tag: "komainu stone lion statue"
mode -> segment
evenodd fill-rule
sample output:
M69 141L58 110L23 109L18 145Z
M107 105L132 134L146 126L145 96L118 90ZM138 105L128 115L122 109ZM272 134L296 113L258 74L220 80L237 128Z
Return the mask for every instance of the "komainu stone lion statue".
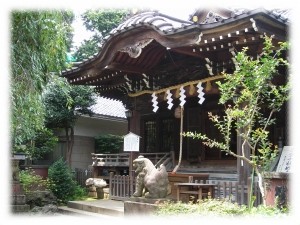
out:
M168 178L168 174L164 165L161 165L159 169L156 169L152 162L148 159L143 157L144 156L139 156L137 159L133 160L133 167L135 168L135 172L137 176L136 179L136 190L134 194L132 195L135 197L142 197L145 189L145 197L148 198L164 198L167 196L168 192L168 185L169 183Z

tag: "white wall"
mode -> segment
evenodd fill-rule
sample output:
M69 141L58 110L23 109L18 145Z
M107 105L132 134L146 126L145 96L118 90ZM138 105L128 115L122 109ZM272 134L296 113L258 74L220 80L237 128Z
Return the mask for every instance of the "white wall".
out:
M76 136L74 138L74 143L72 157L72 169L76 168L87 169L89 165L93 164L92 163L92 160L91 153L94 153L95 143L94 138L90 137Z
M100 134L106 134L125 135L127 132L128 124L126 119L122 119L122 118L118 119L104 118L85 117L81 116L77 121L75 126L74 135L83 136L94 137Z
M74 133L75 137L74 138L74 142L72 158L72 168L79 168L86 169L92 164L92 160L91 153L94 153L95 149L95 142L94 137L100 134L104 134L125 135L127 132L128 124L126 119L118 118L100 117L96 118L92 117L80 117L77 121L75 126Z

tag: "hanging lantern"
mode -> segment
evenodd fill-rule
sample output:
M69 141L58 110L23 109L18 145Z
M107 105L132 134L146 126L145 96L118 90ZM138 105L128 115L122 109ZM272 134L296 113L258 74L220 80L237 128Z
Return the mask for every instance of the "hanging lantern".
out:
M180 117L181 119L181 107L179 106L175 109L174 114L175 118L179 119Z

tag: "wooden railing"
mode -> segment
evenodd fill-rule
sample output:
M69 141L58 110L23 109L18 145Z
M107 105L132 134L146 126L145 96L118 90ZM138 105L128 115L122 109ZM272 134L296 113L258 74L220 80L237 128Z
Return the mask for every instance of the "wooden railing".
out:
M129 166L129 153L110 154L98 154L92 153L92 158L93 162L92 166Z
M129 168L129 158L130 154L129 153L109 154L98 154L92 153L92 159L93 161L92 166L128 166ZM163 152L159 153L140 153L140 155L142 155L152 161L154 165L158 168L161 164L163 164L168 168L166 169L171 168L174 164L174 152Z

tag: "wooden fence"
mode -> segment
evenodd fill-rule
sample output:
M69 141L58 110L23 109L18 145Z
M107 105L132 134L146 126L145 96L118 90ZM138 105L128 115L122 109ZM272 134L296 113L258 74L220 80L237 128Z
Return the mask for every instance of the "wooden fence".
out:
M214 188L214 197L217 199L225 199L240 205L247 205L249 200L248 194L250 185L240 184L235 181L230 181L204 180L200 180L197 182L204 183L208 183L217 184ZM117 200L128 200L130 196L134 193L135 189L135 180L130 180L130 176L126 175L127 176L115 175L111 174L110 177L110 188L109 186L110 194L109 192L110 199ZM257 206L262 203L262 199L259 190L257 182L253 186L253 194L256 198L253 206ZM175 197L171 196L171 199L175 199Z
M92 178L93 176L93 171L90 169L85 169L75 168L74 172L73 170L74 176L74 178L81 187L86 187L85 181L89 178Z
M129 175L115 175L112 173L110 173L109 193L109 198L113 200L127 200L131 197L135 190L135 180L134 175L132 180Z
M227 181L221 181L207 180L207 183L217 184L214 189L214 194L215 198L224 199L226 199L232 202L236 202L240 205L248 205L249 200L250 186L251 185L243 184L239 184L239 183L235 181L231 181L225 182ZM259 190L258 184L256 183L255 182L253 186L252 197L254 194L255 198L254 206L258 206L262 203L262 199Z

